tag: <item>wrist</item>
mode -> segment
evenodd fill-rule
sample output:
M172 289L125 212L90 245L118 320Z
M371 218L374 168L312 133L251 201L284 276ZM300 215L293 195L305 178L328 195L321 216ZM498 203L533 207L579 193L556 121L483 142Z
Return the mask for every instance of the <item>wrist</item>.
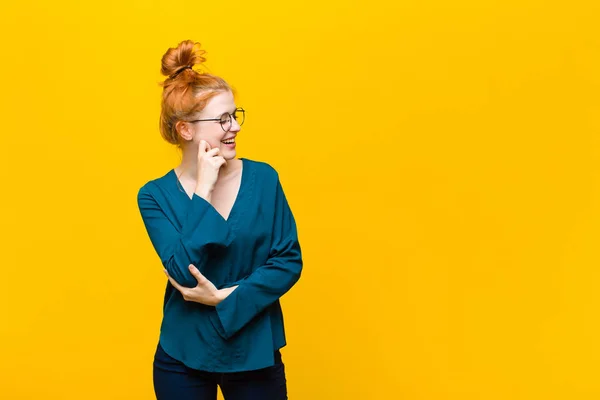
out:
M237 287L238 286L232 286L234 287L222 288L224 289L219 289L216 294L216 305L218 304L227 298Z
M195 193L199 196L203 198L208 201L210 201L213 189L213 188L207 185L197 185L195 189Z
M225 292L223 291L226 289L220 289L216 291L215 302L214 306L218 305L221 302L227 297Z

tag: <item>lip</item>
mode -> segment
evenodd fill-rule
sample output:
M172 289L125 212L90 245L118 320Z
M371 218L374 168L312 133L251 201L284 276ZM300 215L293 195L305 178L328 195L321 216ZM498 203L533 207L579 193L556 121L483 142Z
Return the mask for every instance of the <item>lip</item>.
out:
M221 142L232 139L233 139L238 135L234 135L234 136L227 138L223 139Z

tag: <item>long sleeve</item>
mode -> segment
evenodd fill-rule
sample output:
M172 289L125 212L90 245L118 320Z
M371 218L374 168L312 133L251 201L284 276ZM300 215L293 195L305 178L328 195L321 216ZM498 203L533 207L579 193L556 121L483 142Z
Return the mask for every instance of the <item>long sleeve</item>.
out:
M225 220L208 201L194 193L188 204L184 220L180 229L173 225L155 198L147 188L148 183L139 190L137 199L141 216L152 244L161 260L162 264L174 280L183 286L192 287L197 286L197 281L191 274L188 269L189 264L194 264L202 273L205 269L207 258L207 251L210 246L227 246L234 240L234 234Z
M295 220L288 204L279 179L278 178L276 192L272 240L268 258L265 264L257 268L247 277L236 284L240 285L224 300L216 306L217 324L219 333L227 340L251 321L254 317L280 298L284 294L297 282L300 277L303 265Z

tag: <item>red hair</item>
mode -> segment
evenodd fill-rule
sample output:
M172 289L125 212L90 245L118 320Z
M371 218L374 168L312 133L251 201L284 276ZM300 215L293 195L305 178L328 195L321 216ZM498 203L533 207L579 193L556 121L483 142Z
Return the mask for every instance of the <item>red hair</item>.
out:
M211 98L219 93L227 91L234 92L224 79L214 75L193 70L194 65L207 61L203 55L207 52L200 48L200 43L189 40L184 40L175 48L169 48L162 58L161 63L161 73L168 77L159 84L163 89L159 127L162 137L168 142L181 148L182 144L180 136L175 125L178 121L192 119L195 114L203 109Z

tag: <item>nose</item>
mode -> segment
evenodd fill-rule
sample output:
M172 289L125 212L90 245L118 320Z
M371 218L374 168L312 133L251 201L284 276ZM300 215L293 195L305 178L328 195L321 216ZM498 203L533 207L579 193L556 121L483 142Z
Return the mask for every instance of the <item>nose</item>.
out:
M231 128L230 126L229 132L238 132L242 129L241 128L239 124L235 118L231 118Z

